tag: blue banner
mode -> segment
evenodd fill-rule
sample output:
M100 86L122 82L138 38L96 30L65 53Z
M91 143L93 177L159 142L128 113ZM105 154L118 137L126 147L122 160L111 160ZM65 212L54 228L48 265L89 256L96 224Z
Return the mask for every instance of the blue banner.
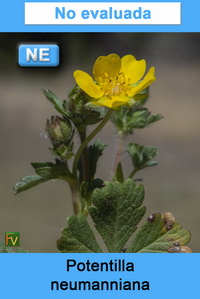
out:
M180 298L197 297L199 292L198 277L200 262L199 255L195 254L107 254L10 254L0 255L1 269L3 269L3 275L1 275L1 295L10 298L30 299L37 298L110 298L111 294L117 298L140 298L157 299Z
M54 1L50 0L46 1L21 1L10 0L1 3L0 17L0 31L3 32L200 32L199 12L200 4L198 0L172 1L161 1L156 0L152 2L148 0L144 1L121 1L117 0L113 1L72 1ZM45 5L41 9L42 2ZM96 9L94 4L96 2ZM178 7L180 4L180 10Z

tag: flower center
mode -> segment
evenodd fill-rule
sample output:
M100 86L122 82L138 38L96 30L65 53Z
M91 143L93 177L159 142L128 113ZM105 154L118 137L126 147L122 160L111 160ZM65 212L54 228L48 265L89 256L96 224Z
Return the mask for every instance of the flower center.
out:
M99 78L99 83L100 81L101 88L104 92L104 96L109 98L110 99L114 96L126 95L128 90L130 90L129 81L130 81L129 79L127 80L124 75L123 73L116 74L116 77L114 78L110 77L109 78L107 73L105 73L105 79Z

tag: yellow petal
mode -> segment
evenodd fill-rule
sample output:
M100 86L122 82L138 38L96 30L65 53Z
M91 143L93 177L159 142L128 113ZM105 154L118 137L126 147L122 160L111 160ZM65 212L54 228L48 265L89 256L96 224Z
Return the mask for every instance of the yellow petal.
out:
M151 67L149 71L142 81L136 86L131 88L132 89L128 92L128 96L131 97L132 97L149 86L150 85L156 80L155 75L155 68L153 67Z
M107 97L102 97L102 98L98 100L93 101L92 100L93 104L101 106L105 106L109 108L114 109L120 106L125 104L130 100L129 97L123 96L113 96L111 99Z
M129 83L130 84L136 83L138 81L142 78L146 70L146 62L144 59L142 60L137 61L133 55L127 55L123 57L122 56L121 62L122 64L120 72L123 72L125 76L125 78L130 80Z
M86 93L91 97L98 99L98 98L102 97L104 93L101 89L99 85L98 85L93 81L92 77L85 72L83 71L78 70L74 72L74 74L75 80L78 86Z
M101 78L104 81L107 77L107 79L112 78L116 78L116 77L120 70L121 66L121 61L120 57L116 54L111 54L107 56L102 56L98 57L94 64L93 69L93 74L94 78L97 82L101 82Z

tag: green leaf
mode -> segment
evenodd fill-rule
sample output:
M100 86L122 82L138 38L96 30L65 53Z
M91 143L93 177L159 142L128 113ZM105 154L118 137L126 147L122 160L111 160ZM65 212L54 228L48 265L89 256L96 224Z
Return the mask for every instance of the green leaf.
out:
M87 106L88 101L87 97L88 97L77 85L70 91L69 95L69 99L63 102L63 106L66 114L71 120L72 121L79 132L83 132L86 130L86 126L91 125L93 125L101 121L102 119L100 112L93 108Z
M118 182L107 182L105 187L101 189L95 189L92 195L92 199L94 206L89 209L90 214L95 224L96 228L101 235L107 247L109 252L121 252L122 248L123 248L127 241L137 228L136 226L144 215L146 208L141 206L144 198L144 189L142 185L138 186L131 180L128 180L122 184Z
M101 114L99 112L95 111L92 110L86 107L85 106L86 111L85 118L85 124L88 125L92 125L96 124L102 120Z
M118 164L114 178L114 180L119 181L117 182L123 183L124 182L124 178L122 166L121 162L118 163Z
M57 160L56 159L56 164L49 162L40 163L36 162L31 163L37 174L43 178L44 179L52 179L65 177L65 178L70 175L69 171L68 170L67 163Z
M143 109L141 110L135 111L128 117L127 118L126 126L127 130L131 130L140 128L144 128L146 126L148 115L149 117L149 111L147 109Z
M81 253L101 253L102 251L98 244L94 235L85 217L81 215L77 215L76 217L75 215L68 218L68 227L64 229L63 228L62 235L63 235L57 242L57 246L60 251L64 253L74 253L72 252Z
M42 91L44 92L43 93L52 104L54 105L55 109L63 115L66 116L66 115L63 105L63 101L58 98L53 92L47 89Z
M161 119L163 117L159 114L155 115L151 115L151 113L147 108L143 107L142 102L143 101L139 101L130 107L121 107L119 111L114 111L112 115L111 120L113 122L117 129L119 131L126 135L128 134L132 134L133 130L138 129L140 129L144 128L150 124L157 121Z
M98 179L93 180L90 182L83 181L80 188L80 193L83 198L87 199L89 195L90 198L91 196L91 195L94 189L98 188L102 188L103 184L103 181L101 179L97 178Z
M50 162L32 162L31 164L33 168L34 168L36 173L41 177L48 177L52 175L52 170L55 165L54 163Z
M22 177L21 181L16 183L14 186L14 190L16 193L16 194L31 188L45 181L40 178L42 177L35 175L31 175L33 176L28 176Z
M89 208L89 212L94 222L96 228L102 237L109 252L122 252L124 247L136 229L136 226L144 215L146 209L142 206L144 195L144 189L142 185L138 186L131 180L129 179L123 183L115 182L107 182L105 187L101 189L95 189L92 195L92 199L94 206ZM146 253L160 253L164 252L171 253L178 253L191 252L191 248L184 246L190 241L190 233L182 228L175 220L174 216L169 212L162 215L156 212L149 216L146 222L139 231L126 252L131 253L139 252ZM70 253L76 252L79 253L87 253L102 252L102 251L88 222L84 216L79 214L68 218L68 226L62 231L62 235L57 244L58 248L61 252ZM87 192L87 183L82 183L82 193Z
M102 179L98 178L97 178L91 181L91 189L93 190L97 188L101 188L100 189L105 185L103 185L104 183Z
M160 213L153 213L148 219L146 223L142 227L136 236L134 240L127 251L129 253L137 252L144 253L156 253L169 252L175 247L179 248L179 252L182 252L182 246L187 244L191 237L188 231L182 229L181 225L175 222L169 227ZM177 251L178 253L178 248Z
M70 174L66 163L58 160L56 160L56 164L49 162L37 162L31 163L37 174L38 175L27 176L23 177L20 182L16 183L13 190L17 192L15 193L19 193L26 190L31 188L39 184L47 181L50 180L59 178L60 179L64 179L66 180L70 178Z
M62 160L66 161L70 159L74 156L74 154L72 150L73 150L73 143L72 143L68 145L64 145L64 144L57 147L51 148L48 149L54 154L60 157L61 157Z
M130 143L128 146L128 147L127 151L131 158L134 167L137 171L147 167L154 166L158 164L157 162L151 160L157 155L157 148L152 146L144 146L137 144Z
M94 144L89 146L88 151L88 159L89 171L88 169L89 175L89 181L92 181L94 178L96 172L97 164L99 157L102 155L104 148L107 146L99 141L101 140L96 140ZM80 160L78 169L79 169L80 175L80 179L81 181L83 177L83 173L81 160Z
M97 164L99 158L102 154L104 149L105 149L106 145L100 142L102 141L98 140L93 143L95 144L89 146L88 152L89 160L89 176L91 181L93 179L96 172Z
M155 114L157 115L149 115L149 117L148 117L146 125L148 125L152 123L156 122L163 118L164 117L160 114Z

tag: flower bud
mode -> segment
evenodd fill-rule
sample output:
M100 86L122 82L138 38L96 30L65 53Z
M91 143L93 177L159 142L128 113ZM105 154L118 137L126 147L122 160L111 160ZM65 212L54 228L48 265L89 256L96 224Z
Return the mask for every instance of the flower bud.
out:
M71 140L73 133L72 127L70 122L68 120L60 118L61 117L56 116L52 116L51 119L52 120L47 120L46 126L46 130L52 143L54 147L60 146L62 144L68 144Z

